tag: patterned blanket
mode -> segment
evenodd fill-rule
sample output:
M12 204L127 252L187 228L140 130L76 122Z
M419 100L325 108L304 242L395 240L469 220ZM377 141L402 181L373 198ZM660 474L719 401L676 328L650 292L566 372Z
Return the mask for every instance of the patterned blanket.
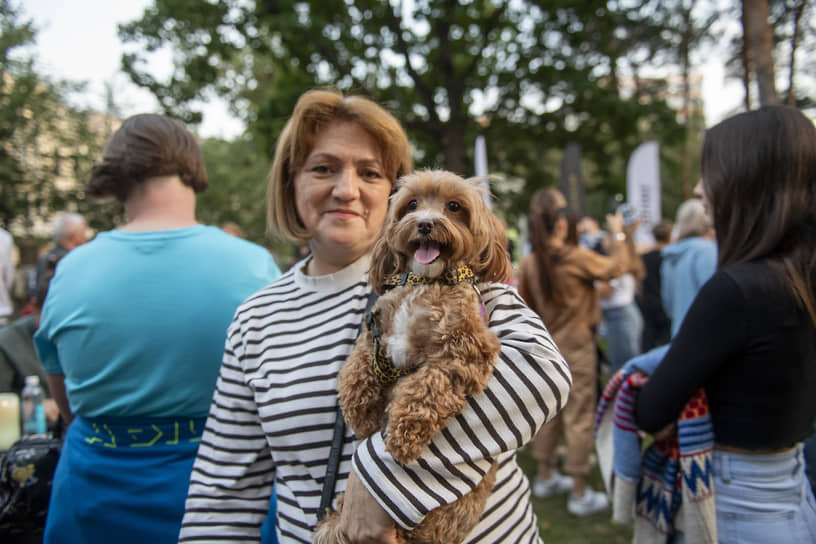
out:
M676 433L670 438L653 442L644 450L633 416L636 396L665 352L663 348L658 357L635 359L615 374L604 389L596 414L595 425L596 437L599 441L599 456L608 455L611 449L613 478L607 478L607 486L612 486L613 506L613 519L620 523L634 523L634 543L673 542L677 531L682 531L686 543L717 543L712 467L713 431L705 393L701 388L687 403L676 424ZM611 448L603 445L610 436Z

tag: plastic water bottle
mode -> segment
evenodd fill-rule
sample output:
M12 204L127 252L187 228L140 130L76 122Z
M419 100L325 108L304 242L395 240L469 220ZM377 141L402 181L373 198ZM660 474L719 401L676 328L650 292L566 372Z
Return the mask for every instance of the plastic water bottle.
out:
M23 429L23 435L38 434L45 434L47 430L45 412L43 402L43 393L38 376L33 375L25 377L25 384L21 392L21 409Z

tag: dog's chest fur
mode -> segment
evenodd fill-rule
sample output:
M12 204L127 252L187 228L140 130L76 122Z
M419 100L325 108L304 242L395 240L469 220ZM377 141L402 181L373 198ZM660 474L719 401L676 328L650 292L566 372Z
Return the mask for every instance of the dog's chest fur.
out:
M452 286L437 284L430 285L403 286L392 289L382 296L378 304L382 309L382 340L388 357L397 368L411 368L427 358L433 351L438 356L438 350L454 338L472 328L465 324L473 319L479 319L479 300L476 292L470 284L463 284Z
M407 293L402 297L393 314L390 331L383 338L386 348L386 353L396 368L405 368L411 365L407 355L412 352L411 346L415 339L418 323L432 319L433 313L427 302L427 297L424 292L425 287L407 288Z

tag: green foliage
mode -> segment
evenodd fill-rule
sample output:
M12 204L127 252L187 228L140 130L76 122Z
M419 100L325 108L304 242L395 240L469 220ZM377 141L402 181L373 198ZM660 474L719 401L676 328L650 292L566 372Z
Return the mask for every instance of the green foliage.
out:
M36 71L33 59L26 54L26 48L34 42L35 30L30 21L21 21L18 7L9 0L0 0L0 177L0 225L16 232L28 233L38 220L48 220L53 213L64 210L86 211L81 198L81 190L71 180L84 179L89 171L92 159L99 151L98 137L93 137L90 114L71 108L63 98L77 87L64 82L54 82ZM96 218L92 218L92 224L100 222Z
M265 227L266 158L260 155L246 139L240 138L230 142L218 139L206 139L200 142L208 174L209 188L197 197L197 217L201 222L218 226L229 221L240 225L249 240L262 244L266 242Z
M612 524L610 511L605 512L586 517L577 517L569 513L566 508L567 494L543 499L533 498L533 509L538 519L539 533L543 541L549 544L631 544L633 536L633 529L631 525ZM530 479L535 478L535 462L532 457L530 446L526 446L518 452L518 463ZM603 490L604 486L597 463L592 468L588 481L590 487L597 490Z
M226 222L236 223L244 232L246 239L269 248L274 254L279 263L284 264L291 260L295 250L292 244L266 233L266 194L269 168L271 163L264 149L259 147L255 141L245 136L232 141L210 138L200 141L208 176L208 189L197 197L196 216L201 223L222 227Z
M525 213L530 194L539 187L557 182L560 151L572 140L582 144L590 199L598 215L610 194L623 192L627 157L643 140L658 139L665 148L678 145L687 138L674 112L665 102L667 83L643 78L642 68L676 65L677 11L682 1L599 1L567 3L550 0L496 1L417 0L410 5L383 0L258 0L254 2L157 0L139 19L120 26L119 36L147 53L131 53L123 58L123 66L135 82L151 90L169 112L193 122L197 117L191 102L214 91L227 99L236 113L248 120L249 134L270 157L282 126L301 92L316 86L333 85L347 92L367 94L394 112L404 124L414 145L417 166L441 166L466 175L472 174L472 142L481 131L487 136L489 170L526 182L522 191L512 193L497 187L502 211L510 222ZM160 47L172 47L176 61L172 77L160 83L146 70L144 60ZM664 185L679 185L680 173L669 167ZM490 121L485 129L475 121L482 115Z

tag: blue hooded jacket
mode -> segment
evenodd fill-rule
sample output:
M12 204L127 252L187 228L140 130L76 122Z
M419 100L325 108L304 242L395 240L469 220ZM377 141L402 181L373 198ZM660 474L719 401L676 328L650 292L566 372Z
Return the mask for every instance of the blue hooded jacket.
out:
M671 337L673 338L678 330L687 311L702 285L712 276L716 269L717 259L717 249L714 241L698 237L689 237L668 245L661 250L662 262L660 271L661 277L661 296L665 312L671 321Z

